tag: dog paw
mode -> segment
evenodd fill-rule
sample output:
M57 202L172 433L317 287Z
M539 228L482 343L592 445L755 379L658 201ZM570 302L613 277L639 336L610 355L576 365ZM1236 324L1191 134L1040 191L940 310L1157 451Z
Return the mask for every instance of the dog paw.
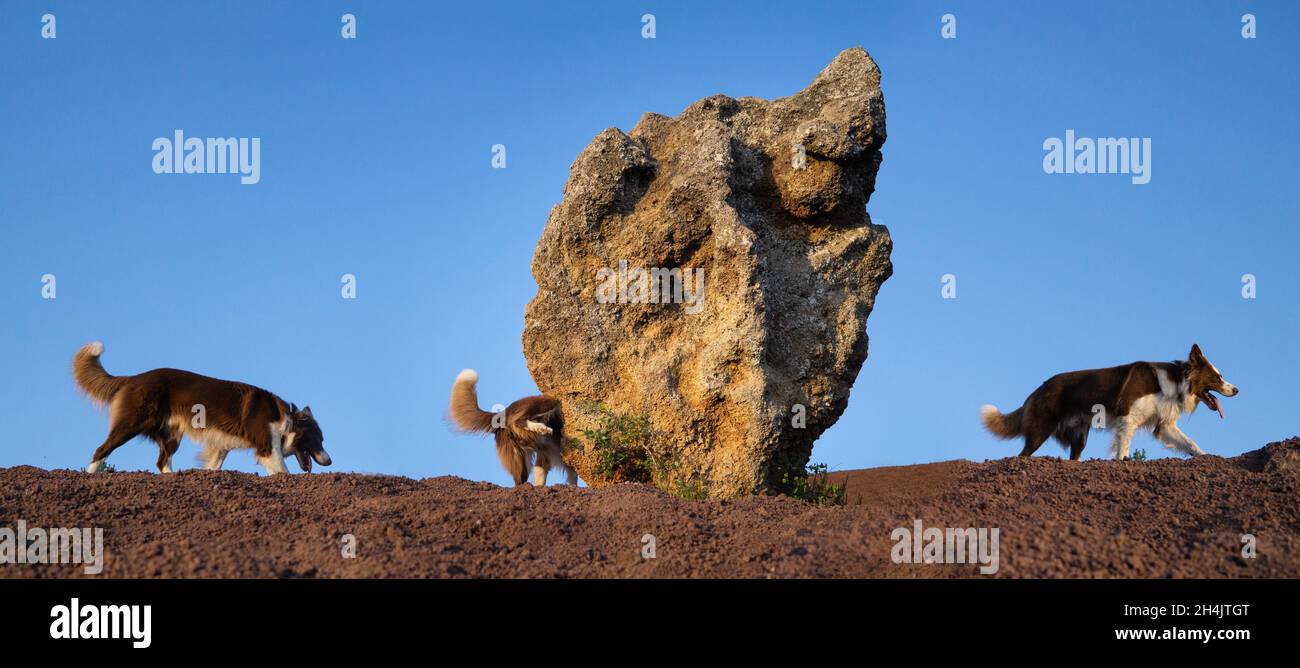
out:
M544 424L530 420L526 422L526 426L529 431L540 434L547 435L553 434L553 430L551 428Z

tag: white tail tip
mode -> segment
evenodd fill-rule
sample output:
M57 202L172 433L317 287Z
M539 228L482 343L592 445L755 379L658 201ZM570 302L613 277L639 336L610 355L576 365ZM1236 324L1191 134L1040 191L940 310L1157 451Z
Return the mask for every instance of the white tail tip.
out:
M478 373L472 369L463 369L458 375L455 382L463 382L476 383L478 379Z
M999 409L992 405L983 405L980 409L980 413L982 417L986 417L1000 414Z
M97 341L88 344L83 347L83 351L92 356L99 357L104 351L104 343Z

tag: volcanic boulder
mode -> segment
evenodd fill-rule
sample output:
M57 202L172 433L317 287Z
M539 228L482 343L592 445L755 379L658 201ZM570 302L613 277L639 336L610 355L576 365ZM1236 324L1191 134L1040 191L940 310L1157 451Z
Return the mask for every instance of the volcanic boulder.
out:
M629 478L625 453L612 456L601 448L622 447L615 416L648 420L650 439L631 444L648 452L646 478L723 498L781 489L800 476L816 439L840 417L868 350L866 324L879 287L891 274L889 230L871 222L865 208L874 186L886 132L879 68L861 47L841 52L803 91L774 101L716 95L695 102L674 118L647 112L629 134L612 127L598 134L573 162L562 201L552 209L531 265L539 291L526 310L522 347L538 388L564 402L567 460L593 485Z

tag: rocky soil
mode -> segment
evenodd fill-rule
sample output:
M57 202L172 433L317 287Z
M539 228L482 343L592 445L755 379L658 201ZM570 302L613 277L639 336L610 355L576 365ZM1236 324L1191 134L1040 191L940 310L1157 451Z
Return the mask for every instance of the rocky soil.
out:
M30 527L104 527L106 551L103 577L980 577L976 565L895 564L891 533L920 519L926 527L997 527L999 534L999 577L1300 577L1300 437L1232 458L1204 457L1143 462L1066 461L1045 457L979 462L958 461L835 473L833 480L847 480L849 506L821 508L785 497L684 501L645 485L627 484L601 488L507 488L450 477L423 479L353 474L322 474L264 477L234 472L124 473L98 474L19 467L0 470L0 527L14 528L20 518ZM80 577L83 571L69 566L0 564L0 577ZM1257 557L1242 557L1242 534L1254 535ZM348 533L355 538L355 558L342 556ZM653 541L654 559L642 558Z

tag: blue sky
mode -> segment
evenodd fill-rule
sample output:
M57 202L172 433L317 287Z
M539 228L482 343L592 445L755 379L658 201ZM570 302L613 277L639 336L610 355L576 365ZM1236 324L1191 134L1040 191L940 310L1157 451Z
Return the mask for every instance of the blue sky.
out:
M644 111L674 114L707 94L777 98L800 90L842 49L861 44L882 68L889 136L870 214L893 233L895 274L882 288L869 324L870 352L843 417L817 444L812 460L843 468L1011 456L1020 446L986 436L976 414L984 402L1012 409L1047 376L1066 370L1183 357L1195 341L1242 392L1224 403L1227 421L1202 409L1182 426L1210 454L1233 455L1300 432L1295 420L1298 312L1296 163L1300 7L1293 3L1088 3L1075 8L1036 3L765 3L615 2L455 5L414 2L47 2L0 5L0 370L0 466L83 467L106 432L106 416L76 393L67 369L72 354L83 342L103 340L108 371L126 375L165 365L250 382L315 410L338 470L507 481L487 439L451 434L443 420L449 386L459 368L476 367L485 406L535 392L519 344L524 306L536 291L528 264L550 207L559 200L571 161L595 134L610 125L629 130ZM180 128L190 136L261 137L261 182L241 186L237 176L153 174L151 142ZM1138 187L1127 176L1044 174L1042 142L1069 129L1083 137L1151 137L1152 180ZM120 469L153 469L156 447L135 440L109 460ZM340 15L357 15L358 39L340 38ZM1258 39L1241 38L1241 14L1257 15ZM1106 456L1108 437L1095 431L1085 456ZM57 16L57 39L41 39L41 14ZM940 38L941 15L957 17L957 39ZM491 169L492 145L506 145L508 168ZM259 471L247 453L234 453L226 467ZM657 39L641 38L641 15L655 14ZM344 273L357 276L356 300L339 295ZM945 273L957 277L957 299L939 294ZM197 447L186 442L175 463L193 467ZM57 277L56 299L41 298L44 274ZM1243 299L1241 279L1256 275L1257 299ZM1147 435L1133 447L1166 452Z

